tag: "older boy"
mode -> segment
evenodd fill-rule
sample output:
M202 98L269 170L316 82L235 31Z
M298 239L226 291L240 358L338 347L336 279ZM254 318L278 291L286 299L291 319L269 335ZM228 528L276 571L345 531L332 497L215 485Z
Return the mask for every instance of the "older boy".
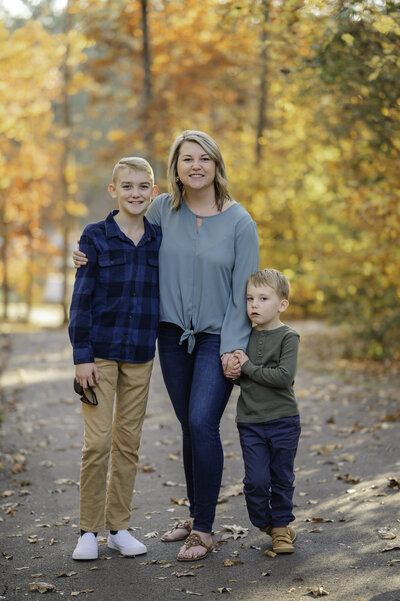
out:
M158 253L161 241L161 229L147 221L144 215L151 201L158 192L151 166L143 158L129 157L120 160L114 167L112 182L108 188L111 197L117 200L118 210L112 211L104 221L88 225L84 230L80 240L80 247L88 257L88 263L77 271L70 312L69 332L76 368L76 380L85 389L94 387L93 391L85 390L89 400L94 391L98 401L97 405L83 404L84 434L80 482L80 523L81 535L72 556L76 560L96 559L98 555L97 532L105 527L110 530L108 546L130 556L146 553L147 548L128 533L133 492L138 460L138 451L146 407L158 325ZM109 483L107 489L107 474L110 451L111 461Z
M273 269L264 269L251 275L247 282L247 313L254 325L248 344L247 355L242 351L236 351L235 356L241 364L240 386L241 390L237 407L237 423L245 466L244 491L250 520L254 525L272 536L273 551L277 553L290 553L294 551L293 544L297 536L295 530L288 524L293 521L294 463L300 432L300 418L293 387L297 364L299 334L281 322L280 317L289 305L289 281L283 274Z

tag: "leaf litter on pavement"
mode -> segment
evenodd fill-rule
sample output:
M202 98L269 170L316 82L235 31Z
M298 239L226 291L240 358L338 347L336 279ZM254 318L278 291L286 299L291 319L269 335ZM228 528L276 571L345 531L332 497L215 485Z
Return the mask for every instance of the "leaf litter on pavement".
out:
M341 493L351 499L355 495L367 502L372 494L381 496L398 493L400 486L398 474L394 470L385 483L364 484L365 476L359 468L361 437L370 437L371 450L376 439L371 437L381 430L386 430L387 425L394 424L400 420L400 412L386 410L383 415L376 415L376 423L367 423L367 416L359 420L353 420L347 425L340 425L339 415L333 413L326 421L327 436L320 443L316 437L320 433L321 419L311 416L305 437L309 434L317 440L310 440L309 451L310 457L319 462L321 474L324 470L324 479L309 483L314 487L312 491L307 490L307 485L302 484L304 495L295 492L305 504L312 506L324 501L324 483L331 477L344 485ZM25 476L25 480L8 484L0 495L4 500L2 507L6 521L17 517L25 499L19 499L18 489L32 485L32 481L27 480L25 472L29 472L30 451L22 448L20 452L10 455L11 472L16 478ZM339 526L339 522L346 522L346 517L334 518L328 505L321 505L324 509L311 508L305 521L311 523L311 532L323 534L322 523L327 524L326 531ZM232 521L220 520L221 528L221 543L241 544L249 535L254 536L254 529L238 525ZM174 577L182 578L196 576L196 568L192 566L187 570L176 568L176 564L166 559L146 563L157 564L160 569L172 570L163 579ZM38 534L33 534L33 528L50 528L54 526L72 526L63 518L55 522L51 519L42 517L41 523L35 524L25 540L36 547L45 544ZM384 525L374 530L377 542L381 539L387 540L388 546L381 549L376 548L376 552L386 553L400 549L389 542L396 538L396 529L392 526ZM306 392L325 403L342 395L341 386L329 385L325 391L316 386ZM78 482L67 473L59 473L53 481L59 488L47 491L50 494L65 493L68 489L78 487ZM222 486L219 503L229 503L230 498L243 495L243 483L239 482ZM241 567L244 563L231 553L232 558L220 561L221 565L229 568L233 575L240 574ZM56 466L54 460L50 457L39 462L42 469L51 473ZM317 587L309 587L307 594L314 596L323 596L329 594L321 584ZM139 469L148 479L156 471L152 463L147 462ZM188 500L184 497L175 496L171 498L171 504L187 508ZM52 442L50 437L40 441L40 448L47 452ZM349 402L355 403L362 399L357 399L358 391L346 392ZM197 592L183 588L175 590L183 594L201 596L203 592ZM169 453L168 461L175 462L181 457L179 452ZM213 592L231 594L232 588L221 586ZM159 532L154 529L143 536L148 539L156 538ZM56 577L65 579L76 575L73 572L60 573ZM92 589L74 591L72 597L93 592ZM51 587L44 592L50 592L56 590L55 586L45 582L34 583ZM181 483L166 480L164 486L185 486ZM399 559L389 559L386 565L398 565ZM267 571L258 572L260 578L264 578L272 573ZM264 555L272 557L277 555L267 549ZM225 453L227 459L235 457L235 452ZM248 545L256 551L262 551L263 547ZM144 519L152 519L151 512L147 512ZM42 574L31 574L32 578L40 578ZM79 448L81 444L75 443L74 448ZM113 559L103 555L102 559ZM201 579L197 578L194 582L199 583ZM355 437L360 437L355 445ZM354 488L346 488L346 483ZM231 582L241 582L240 578ZM243 503L243 516L246 510ZM100 569L96 566L89 569Z

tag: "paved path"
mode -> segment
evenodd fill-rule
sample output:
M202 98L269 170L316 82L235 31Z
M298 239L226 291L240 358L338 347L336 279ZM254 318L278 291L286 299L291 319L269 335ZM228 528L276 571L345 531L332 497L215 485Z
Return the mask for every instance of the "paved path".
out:
M296 387L302 414L303 431L297 461L295 501L299 538L294 555L269 558L262 551L270 548L270 539L252 527L248 520L240 485L243 471L234 419L236 392L232 397L223 419L222 436L226 458L223 485L215 525L215 552L201 563L176 563L177 543L161 543L158 536L176 520L186 517L179 431L158 369L156 365L145 423L132 520L136 536L147 544L148 555L135 558L123 558L103 544L97 562L74 562L70 557L78 535L78 483L82 430L79 402L72 391L71 351L65 330L53 330L13 335L0 339L4 413L0 454L0 600L40 600L46 595L71 601L78 596L92 601L159 600L172 601L199 596L211 600L223 595L242 601L297 601L315 597L311 591L328 591L331 601L400 601L400 428L398 394L399 376L382 382L372 374L368 379L355 369L349 374L337 363L334 374L315 370L313 341L319 334L305 324L297 324L302 336L302 359ZM44 593L30 591L31 582L52 584L55 590ZM325 361L330 351L323 342L317 350ZM185 569L192 575L180 576Z

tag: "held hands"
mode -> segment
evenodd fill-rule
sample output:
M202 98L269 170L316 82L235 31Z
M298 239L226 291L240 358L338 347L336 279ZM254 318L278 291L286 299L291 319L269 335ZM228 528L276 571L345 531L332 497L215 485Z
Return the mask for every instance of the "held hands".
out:
M86 255L79 250L79 239L78 242L78 248L73 251L72 255L74 266L77 270L80 266L86 265L88 261Z
M237 350L234 352L234 356L240 363L240 367L247 361L249 360L249 357L241 350Z
M239 359L235 356L236 350L235 353L225 353L221 358L223 371L225 376L226 377L234 380L240 377L241 371L241 365Z
M77 380L83 388L88 388L88 386L95 387L99 380L99 375L97 367L94 363L83 363L75 366L75 376Z

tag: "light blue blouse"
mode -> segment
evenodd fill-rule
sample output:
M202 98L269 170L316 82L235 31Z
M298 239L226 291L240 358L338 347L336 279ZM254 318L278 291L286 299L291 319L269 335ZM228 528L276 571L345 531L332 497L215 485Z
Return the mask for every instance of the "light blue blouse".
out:
M188 351L192 352L195 341L194 335L199 332L221 335L220 354L240 349L246 350L251 329L251 324L246 312L246 281L249 275L258 269L258 238L256 225L247 211L238 202L217 215L202 217L202 224L197 232L196 217L184 201L178 211L171 208L169 194L161 194L151 204L146 214L149 221L161 226L163 236L159 256L160 320L178 325L184 330L181 341L188 339Z

